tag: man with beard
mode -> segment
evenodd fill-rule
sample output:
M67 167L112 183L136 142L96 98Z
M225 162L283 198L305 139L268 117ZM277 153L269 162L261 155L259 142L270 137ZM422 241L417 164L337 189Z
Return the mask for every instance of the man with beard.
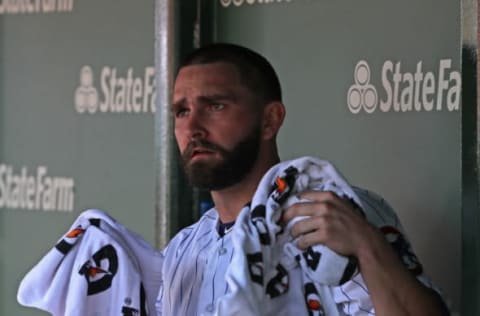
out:
M265 58L246 48L229 44L213 44L197 50L185 59L179 68L174 88L172 109L175 123L175 134L186 175L193 186L210 191L215 207L202 216L197 223L180 231L172 240L164 251L163 280L157 303L158 313L165 315L197 315L214 313L218 298L230 291L224 277L233 254L229 232L242 208L248 206L263 175L280 160L277 149L276 136L285 116L279 81L273 68ZM323 244L341 255L357 257L360 272L365 284L358 284L358 289L368 290L377 315L443 315L448 313L437 293L417 280L404 266L395 252L378 229L369 224L354 208L352 203L329 192L311 191L301 194L301 198L310 199L310 203L299 203L286 210L283 217L285 223L298 216L306 216L303 220L296 222L291 231L293 237L298 239L298 247L302 250L314 245ZM339 314L345 315L347 308L346 304L338 306ZM372 314L365 311L355 315Z

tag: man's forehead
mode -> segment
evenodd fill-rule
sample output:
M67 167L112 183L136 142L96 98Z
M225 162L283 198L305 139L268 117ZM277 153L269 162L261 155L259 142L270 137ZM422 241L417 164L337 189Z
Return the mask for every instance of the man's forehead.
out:
M201 92L197 90L202 90L202 93L215 94L225 89L245 88L240 79L238 72L234 66L228 63L220 62L222 63L198 64L186 66L180 69L174 84L174 96L179 97L187 93L196 92Z
M218 81L222 82L226 81L231 82L240 82L240 76L235 66L229 63L223 62L214 62L216 63L201 64L197 64L185 66L181 68L177 75L175 82L176 85L185 81L191 81L195 80L206 81Z

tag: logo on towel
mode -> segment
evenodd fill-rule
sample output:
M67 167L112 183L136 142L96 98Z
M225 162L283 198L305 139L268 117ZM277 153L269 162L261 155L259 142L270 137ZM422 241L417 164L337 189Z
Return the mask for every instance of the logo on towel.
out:
M78 228L73 229L66 234L66 237L71 238L76 238L83 234L86 231L80 226L76 227Z
M395 228L391 226L385 226L380 228L387 240L392 246L396 252L401 258L403 262L406 266L414 275L418 275L422 273L423 268L418 259L414 253L409 243L399 231Z
M259 240L261 244L265 245L269 245L271 242L269 232L268 225L266 221L266 209L265 205L259 204L251 211L251 221L252 223L255 227L259 236Z
M309 248L305 251L303 253L304 258L309 268L313 270L314 271L316 270L320 261L321 255L321 253L319 252L314 251L312 247L307 247Z
M147 314L146 296L143 284L140 284L140 292L139 294L140 304L139 308L135 308L131 307L132 303L132 298L127 296L124 300L125 305L123 306L121 311L123 316L146 316Z
M146 67L143 72L143 76L135 76L133 68L131 67L127 69L126 74L121 74L117 68L106 66L102 68L100 76L100 91L95 85L94 72L91 66L86 65L81 68L79 78L79 85L76 89L74 95L74 103L76 112L93 114L98 112L105 113L155 113L155 101L156 95L155 88L154 67Z
M287 270L280 264L278 264L276 268L277 272L277 273L268 283L266 289L266 293L271 297L269 298L274 298L283 294L287 292L289 287L289 276Z
M75 239L79 237L85 233L85 229L84 229L79 225L77 228L73 229L66 234L65 237L71 242L69 242L65 239L63 239L56 244L55 248L63 254L66 255L72 248L75 242ZM72 240L73 238L73 242L72 244Z
M309 282L304 285L305 293L305 302L307 306L309 312L309 316L323 316L325 315L323 307L321 303L321 300L319 295L313 283Z
M125 316L136 316L140 315L140 314L139 310L134 308L123 306L122 309L122 315Z
M255 282L263 286L263 257L261 252L256 252L258 253L248 254L246 255L247 259L250 276L253 282Z
M424 70L423 61L418 62L414 71L407 68L401 61L395 62L387 60L383 63L381 74L381 89L377 89L371 82L372 76L371 68L367 61L361 60L356 64L354 72L354 82L347 92L347 104L350 112L356 114L362 111L371 114L379 108L381 112L440 111L458 111L460 106L461 88L461 77L460 72L452 69L452 59L440 59L436 73Z
M84 276L88 284L87 295L93 295L108 290L111 286L114 277L118 269L118 260L117 253L114 247L110 244L103 247L93 255L91 259L84 263L80 269L79 274Z
M282 177L277 177L274 184L273 184L271 196L273 200L279 204L281 204L287 200L295 184L296 178L298 174L298 169L293 166L289 166L283 173Z

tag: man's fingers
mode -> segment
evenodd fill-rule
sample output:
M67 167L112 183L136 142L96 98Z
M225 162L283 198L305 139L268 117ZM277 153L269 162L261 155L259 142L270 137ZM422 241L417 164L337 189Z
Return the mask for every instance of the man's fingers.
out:
M338 195L331 191L314 191L310 190L312 191L305 191L299 194L298 197L303 199L307 199L312 201L321 202L333 202L340 199Z
M297 247L302 250L304 250L311 246L317 245L322 243L320 236L317 231L314 231L309 233L301 235L298 239L297 242Z
M301 235L303 235L314 231L320 229L324 226L324 221L326 220L322 217L310 217L300 220L293 225L291 229L291 235L295 238Z
M338 201L331 201L327 199L322 201L314 200L306 202L300 202L294 204L286 210L283 214L283 220L286 224L292 219L298 216L321 216L335 210L340 208L341 206Z
M300 202L293 205L286 210L283 214L283 222L287 223L292 219L299 216L319 216L327 210L332 207L332 206L327 203L323 202Z

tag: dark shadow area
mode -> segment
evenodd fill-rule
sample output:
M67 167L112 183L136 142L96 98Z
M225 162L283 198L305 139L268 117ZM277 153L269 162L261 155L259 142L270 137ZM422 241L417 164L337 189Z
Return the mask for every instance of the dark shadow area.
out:
M478 299L480 292L480 277L479 273L480 261L480 224L479 177L479 146L478 142L479 132L479 126L478 122L479 116L478 106L477 75L478 71L477 66L477 54L476 47L468 46L464 46L462 50L462 263L462 315L480 315L480 302Z

